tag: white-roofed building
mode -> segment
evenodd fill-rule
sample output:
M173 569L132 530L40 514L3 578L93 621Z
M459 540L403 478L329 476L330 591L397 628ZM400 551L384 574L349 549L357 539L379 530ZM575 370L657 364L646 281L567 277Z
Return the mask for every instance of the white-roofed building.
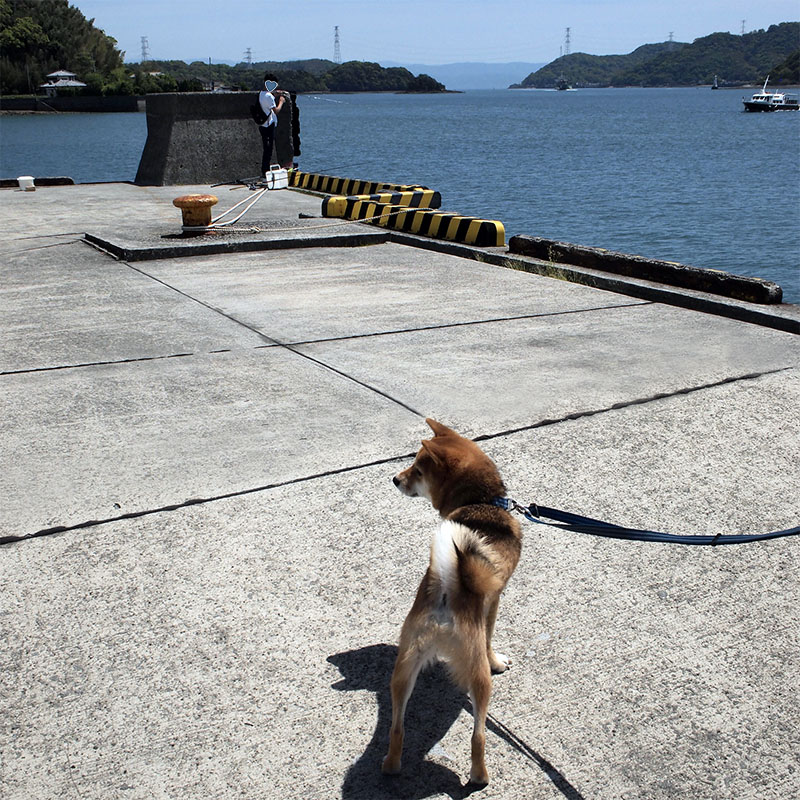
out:
M40 88L43 89L48 96L55 96L59 89L74 88L85 88L86 84L77 80L76 74L64 70L60 70L47 75L49 81L40 85Z

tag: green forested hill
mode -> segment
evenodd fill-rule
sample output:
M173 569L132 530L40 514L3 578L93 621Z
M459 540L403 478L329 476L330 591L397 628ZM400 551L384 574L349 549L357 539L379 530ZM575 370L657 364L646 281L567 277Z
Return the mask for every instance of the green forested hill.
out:
M337 64L331 61L316 59L308 61L241 63L234 66L223 64L208 65L201 62L164 61L148 62L145 66L148 71L158 71L178 82L179 86L187 82L199 85L212 82L246 90L261 89L264 73L273 73L283 88L291 91L304 92L412 91L429 92L445 91L445 87L426 74L415 76L403 67L385 68L376 63L353 61ZM138 69L141 65L128 65Z
M36 92L48 73L61 69L77 73L83 82L99 90L124 77L122 53L117 49L115 40L93 26L93 20L87 20L81 12L64 0L0 0L0 94L15 94Z
M716 74L723 83L739 83L760 82L778 65L800 46L800 22L791 22L772 26L767 30L756 31L742 36L725 33L715 33L697 40L676 52L666 53L636 68L629 68L614 77L621 85L634 84L648 86L671 85L693 85L711 83Z
M684 47L684 43L670 42L655 44L642 45L630 54L599 56L582 53L575 53L561 57L526 77L521 83L512 88L553 88L561 76L574 85L587 86L606 86L613 85L613 77L629 67L642 64L671 49L680 49Z
M88 88L79 91L85 94L127 95L169 91L196 91L211 83L228 85L234 88L253 90L261 87L265 72L275 73L284 88L295 91L400 91L431 92L444 91L445 87L427 75L416 76L402 67L385 68L375 63L353 61L339 64L323 59L231 65L196 62L189 64L179 60L126 64L115 40L100 30L67 0L0 0L0 95L36 94L49 73L59 70L73 72Z
M770 78L771 82L778 84L793 85L800 85L800 49L793 52L787 59L773 69Z
M275 74L286 88L295 91L325 91L326 87L321 77L337 65L334 62L322 59L281 62L266 62L248 63L242 62L234 66L224 63L210 64L199 61L188 63L178 60L149 61L143 64L131 63L125 65L130 72L162 73L162 82L166 79L174 81L181 91L187 89L200 90L204 84L224 85L245 90L255 90L261 88L263 77L266 72Z
M629 54L621 56L591 56L581 53L564 56L525 78L518 87L552 88L561 74L574 86L688 86L711 83L716 75L723 84L757 83L763 81L768 73L773 73L771 83L796 82L798 78L786 61L800 46L800 22L787 22L740 36L727 33L715 33L688 44L669 42L641 47Z

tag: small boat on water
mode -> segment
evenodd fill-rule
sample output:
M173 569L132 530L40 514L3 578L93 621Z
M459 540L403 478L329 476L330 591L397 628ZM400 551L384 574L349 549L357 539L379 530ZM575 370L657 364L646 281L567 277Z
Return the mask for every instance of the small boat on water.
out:
M559 91L564 91L572 89L571 85L569 83L562 73L562 75L559 78L556 85L556 89Z
M770 77L768 76L761 91L754 94L750 100L743 98L744 110L748 112L766 112L780 110L800 110L800 102L798 102L798 95L781 92L773 92L767 91L767 85Z

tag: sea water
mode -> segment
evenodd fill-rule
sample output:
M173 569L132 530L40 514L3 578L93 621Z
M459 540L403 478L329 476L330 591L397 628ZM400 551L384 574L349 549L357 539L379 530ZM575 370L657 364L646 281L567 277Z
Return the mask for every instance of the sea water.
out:
M0 116L0 178L15 178L21 175L40 177L66 176L78 183L120 181L132 181L135 177L147 133L145 113L59 113L55 114L13 114Z
M693 89L614 89L479 91L440 95L357 94L353 95L299 95L302 153L297 160L302 169L362 179L423 184L441 192L446 210L503 221L508 236L523 233L770 279L782 284L785 300L800 303L800 112L743 113L742 91ZM79 182L133 180L146 136L145 114L61 114L0 117L0 176L69 175Z

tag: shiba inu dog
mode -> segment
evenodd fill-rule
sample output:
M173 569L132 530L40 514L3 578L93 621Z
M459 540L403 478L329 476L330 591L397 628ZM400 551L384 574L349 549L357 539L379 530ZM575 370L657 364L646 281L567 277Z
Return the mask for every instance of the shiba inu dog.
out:
M491 672L502 673L511 665L509 659L493 651L491 643L501 593L517 565L521 550L521 528L508 512L492 504L494 498L505 496L505 487L493 461L473 442L434 420L427 421L435 436L423 442L413 464L392 479L403 494L428 498L443 520L431 543L430 562L401 631L398 653L391 680L392 718L389 747L381 769L388 775L400 772L404 732L404 713L418 674L425 665L438 658L444 661L455 683L469 693L473 709L474 725L472 736L470 782L485 785L489 779L485 763L485 723L491 690Z

